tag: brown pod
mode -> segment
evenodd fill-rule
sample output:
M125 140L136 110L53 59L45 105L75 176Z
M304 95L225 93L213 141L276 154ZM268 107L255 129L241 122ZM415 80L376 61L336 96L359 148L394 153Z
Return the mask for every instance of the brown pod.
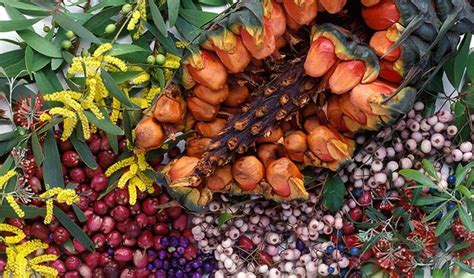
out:
M158 148L162 145L166 138L165 133L161 125L157 120L150 116L146 116L137 126L135 130L136 134L136 143L139 148L146 150Z
M202 136L210 138L216 138L225 127L227 123L226 119L216 118L215 120L208 122L199 122L197 123L195 128L198 133Z
M263 144L259 146L257 151L257 155L260 161L262 161L265 166L266 166L273 161L279 158L279 148L277 144L270 143L268 144Z
M271 186L274 193L282 197L286 197L290 196L291 192L290 179L292 178L303 179L303 175L301 173L298 168L290 159L284 157L270 163L266 169L266 176L267 180Z
M306 134L302 131L296 131L287 135L284 140L284 145L287 152L291 160L299 162L303 162L304 153L305 153L307 149Z
M185 131L189 131L194 129L194 125L195 125L197 121L196 120L192 114L193 113L186 113L185 120L185 125L184 129Z
M205 86L201 85L195 86L193 90L195 95L200 99L212 105L218 105L224 101L228 97L229 93L229 88L227 84L225 84L224 87L218 90L213 90Z
M215 90L221 89L227 82L227 70L218 58L213 54L205 50L201 50L201 56L197 59L200 61L199 65L193 66L193 63L188 64L187 68L194 81Z
M214 174L210 176L207 180L207 186L210 190L215 191L219 191L225 188L226 185L230 183L233 179L232 172L232 167L229 165L225 165L227 166L220 167L215 170Z
M255 189L260 181L262 180L265 174L264 171L264 167L262 163L254 156L246 156L239 159L233 164L232 169L232 175L239 185L240 188L244 191L250 191Z
M224 105L232 107L238 107L245 103L250 96L248 88L245 86L231 86L229 89L229 93L227 98L226 99L223 103Z
M194 157L183 156L177 160L171 165L170 169L167 174L171 181L172 182L173 182L179 179L189 176L193 171L199 161L199 159Z
M331 76L329 80L329 86L332 93L337 94L342 94L348 92L360 83L365 73L366 68L364 62L357 60L351 61L346 61L339 63Z
M215 106L203 101L197 97L190 97L186 99L188 110L192 113L195 119L199 121L210 121L216 118L217 114L219 110L219 106Z
M273 128L270 132L266 133L261 137L256 140L257 143L270 143L278 141L279 139L283 137L283 132L281 128L279 127L275 127L277 128Z
M203 154L206 150L207 151L212 139L208 138L201 138L197 139L189 140L186 145L186 155L188 156L200 158Z
M158 99L154 107L153 116L159 121L164 123L177 124L181 122L183 118L184 114L184 104L180 100L172 98L166 95L161 95Z

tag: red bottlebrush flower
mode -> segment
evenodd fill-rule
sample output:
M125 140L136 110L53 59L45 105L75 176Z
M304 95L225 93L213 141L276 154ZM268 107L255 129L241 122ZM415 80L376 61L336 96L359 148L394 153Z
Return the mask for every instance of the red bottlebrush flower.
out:
M15 124L22 127L26 129L34 129L39 123L39 118L43 111L43 97L38 93L36 97L28 96L18 100L13 110L13 117Z
M408 240L415 242L422 243L424 246L424 252L421 253L421 256L426 258L429 255L433 255L436 253L435 248L437 243L437 239L435 235L435 228L432 223L423 223L419 221L411 221L414 227L414 231L408 234Z

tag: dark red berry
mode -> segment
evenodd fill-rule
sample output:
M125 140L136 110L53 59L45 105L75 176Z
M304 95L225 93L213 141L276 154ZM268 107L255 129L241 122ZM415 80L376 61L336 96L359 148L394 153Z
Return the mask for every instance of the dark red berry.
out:
M272 257L266 252L264 251L259 251L258 256L258 262L261 264L272 265L273 263Z
M106 241L107 245L108 245L115 248L119 246L121 246L120 245L122 241L122 235L117 231L111 231L106 237Z
M122 222L126 220L127 220L130 215L129 209L121 204L113 209L112 210L110 215L118 222Z
M104 191L107 188L108 184L108 178L103 174L98 174L94 176L93 176L90 184L93 190L100 192Z
M154 238L152 233L146 230L144 230L139 236L137 242L137 243L140 248L147 249L152 247L154 243L153 242L153 238Z
M133 253L132 252L129 248L123 247L122 247L115 250L114 255L114 259L118 261L119 262L126 262L131 261L133 257Z
M356 207L354 208L349 210L349 215L354 221L358 221L362 220L363 214L363 213L360 207Z
M47 226L40 222L36 222L31 225L31 231L30 229L31 235L32 235L36 238L42 240L42 241L46 241L48 238L49 234L49 230Z
M241 235L238 241L238 247L244 250L249 251L253 249L253 243L251 239L244 235Z
M58 227L54 230L53 235L53 240L57 243L55 244L61 245L67 241L70 237L70 233L63 227Z
M87 177L83 168L81 167L76 167L69 170L69 175L72 180L73 181L77 183L82 183L86 181L87 179Z
M65 265L67 269L73 271L78 269L81 263L78 257L76 256L67 256L65 260Z
M80 163L81 162L80 157L78 153L74 151L67 151L63 153L61 157L61 161L66 167L71 168L78 166Z
M105 215L108 211L109 207L108 206L104 201L100 200L101 201L95 201L93 206L94 210L95 213L102 216L103 215Z

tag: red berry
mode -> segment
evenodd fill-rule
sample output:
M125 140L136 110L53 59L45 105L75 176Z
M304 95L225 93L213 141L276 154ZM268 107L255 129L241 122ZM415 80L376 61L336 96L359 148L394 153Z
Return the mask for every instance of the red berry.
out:
M168 234L169 230L168 225L167 223L158 223L153 226L153 231L154 229L155 234L160 235L164 235Z
M69 175L72 180L73 181L77 183L82 183L86 181L87 179L87 177L83 168L81 167L76 167L69 170Z
M103 170L102 169L98 164L97 167L95 170L88 167L85 168L85 171L86 175L89 179L93 179L94 176L103 174Z
M137 241L135 238L125 238L123 241L123 245L128 247L132 247L136 245Z
M80 157L78 153L74 151L67 151L63 153L61 157L61 161L66 167L71 168L78 166L80 163L81 162Z
M182 208L179 206L176 206L168 208L165 211L168 216L173 219L174 219L180 216L182 212Z
M344 242L347 248L350 248L358 245L359 244L359 240L357 235L353 234L351 235L347 235L343 237Z
M272 265L273 263L272 257L266 252L264 251L259 251L258 256L258 262L261 264Z
M112 257L110 256L106 253L101 253L99 259L99 263L101 266L105 266L110 262L112 262Z
M51 254L59 256L61 255L61 252L58 247L54 246L50 246L46 249L46 253L49 254Z
M246 250L248 251L253 249L253 243L251 239L244 235L241 235L238 241L238 247L244 250Z
M76 204L80 209L84 211L85 210L89 207L90 201L89 199L84 196L80 196L80 200Z
M94 212L99 215L105 215L108 211L109 207L108 206L105 202L100 200L101 201L98 201L94 202L93 209L94 207Z
M51 262L51 267L52 267L58 271L58 273L62 274L66 272L66 268L64 264L61 260L57 259L59 260L57 260L52 263Z
M357 207L350 209L349 212L350 217L355 221L358 221L362 220L363 214L363 213L360 207Z
M345 235L353 234L355 230L354 224L353 223L348 221L344 221L343 223L343 227L342 229Z
M86 225L89 232L94 232L99 231L100 228L102 224L103 220L100 216L96 215L92 215L92 216L88 218L87 225Z
M120 278L136 278L135 271L131 268L127 268L123 270L120 274Z
M82 277L92 277L92 272L91 268L87 265L86 264L82 264L79 268L79 273L81 276Z
M92 189L98 192L101 192L107 188L108 184L108 178L103 174L98 174L94 176L93 176L91 181L91 185Z
M54 229L53 236L53 240L57 243L55 244L61 245L67 241L70 237L70 233L63 227L56 227L58 228Z
M6 261L4 259L0 259L0 272L3 272L5 269Z
M31 231L30 229L31 235L32 235L36 238L42 240L42 241L46 241L48 238L49 234L49 230L47 226L40 222L36 222L31 225Z
M142 210L145 214L150 215L155 215L159 208L158 199L154 198L148 198L144 200L142 204Z
M73 240L73 244L74 248L77 253L81 253L87 250L86 249L86 248L78 239L74 238Z
M117 231L111 231L106 237L106 241L107 245L108 245L115 248L116 247L120 246L120 245L122 242L122 235Z
M73 270L77 270L79 267L81 263L78 257L74 256L68 256L65 260L65 265L67 269L72 271Z
M364 191L362 195L357 200L360 205L365 206L370 205L372 201L372 197L370 192L368 191Z
M24 219L16 218L11 218L9 219L8 220L8 224L18 228L22 230L25 225L25 223Z
M116 261L109 261L104 267L104 273L106 277L118 277L118 276L120 272L120 268Z
M131 261L133 257L133 253L132 252L129 248L123 247L122 247L115 250L114 255L114 259L118 261L119 262L126 262Z
M115 207L116 203L116 198L115 191L113 191L104 196L104 202L110 207Z
M102 268L98 267L100 268L95 268L93 271L92 275L94 275L91 277L98 278L105 278L105 273Z
M137 214L135 218L136 221L140 228L145 228L148 223L148 219L147 215L142 212L142 213Z
M124 189L116 189L115 194L115 200L117 204L122 205L127 205L129 200L129 195L128 190Z
M126 230L126 234L127 238L134 239L140 235L141 230L137 223L135 221L131 221L128 225L128 229Z
M96 233L92 238L92 240L96 249L102 248L105 244L106 243L106 239L104 235L100 233Z
M118 222L122 222L126 220L130 215L129 209L126 207L122 205L119 205L112 210L110 215Z
M34 193L37 193L41 191L42 187L41 182L39 178L35 176L31 176L28 180L28 185L29 183L30 187Z
M111 150L108 150L104 151L100 151L97 157L99 165L104 169L106 169L110 167L114 162L115 164L116 158L117 157Z
M134 254L133 255L133 262L135 266L139 268L143 268L147 266L148 260L147 256L145 251L136 250Z
M108 234L115 228L116 224L115 220L111 217L109 216L105 216L103 219L102 225L101 225L100 229L102 233L107 234Z
M85 256L84 260L87 265L92 269L96 268L99 264L100 254L98 253L89 253Z
M182 231L185 229L188 223L188 219L187 215L183 214L182 214L179 216L173 222L173 227L175 230Z
M191 260L195 258L197 255L197 249L193 244L189 244L185 249L183 257L187 260Z
M135 277L138 278L145 278L149 276L147 275L151 275L149 270L148 269L144 267L140 268L136 267L134 270L135 274Z
M153 242L153 238L154 238L152 233L146 230L144 230L139 236L137 242L137 243L140 248L147 249L152 247L154 243Z
M71 150L72 150L73 146L69 140L63 141L61 140L59 143L59 147L61 151L61 152L65 152Z

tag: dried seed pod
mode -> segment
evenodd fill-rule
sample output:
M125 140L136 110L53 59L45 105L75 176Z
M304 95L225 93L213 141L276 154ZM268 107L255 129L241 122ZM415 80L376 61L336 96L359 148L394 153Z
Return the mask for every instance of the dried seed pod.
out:
M145 150L149 150L158 148L162 145L166 138L166 136L161 125L157 120L150 116L146 116L137 126L135 130L136 134L136 141L137 147Z
M213 90L205 86L201 85L199 85L195 86L193 90L196 96L200 99L212 105L218 105L221 103L228 97L229 93L229 88L227 84L225 84L222 88L217 90Z
M388 51L393 45L394 43L390 41L387 37L387 32L385 31L377 31L379 32L375 32L373 36L371 37L369 45L370 45L376 54L378 56L389 61L395 61L399 58L400 54L400 47L396 47L396 48L389 52Z
M232 169L232 175L239 185L240 188L244 191L248 191L253 190L257 187L258 183L262 180L265 174L264 171L264 167L262 163L254 156L246 156L239 159L233 164Z
M283 137L283 132L281 128L280 127L276 127L269 132L264 134L265 135L261 137L256 140L257 143L270 143L278 141L279 139Z
M181 123L184 117L184 103L179 99L172 98L166 95L161 95L158 99L154 106L153 115L157 120L163 123L177 124Z
M303 156L307 149L306 135L304 132L300 131L295 131L285 136L284 143L285 148L291 160L299 162L303 162Z
M375 5L368 7L364 7L362 10L362 15L367 25L371 28L375 30L384 30L388 28L400 19L400 14L398 10L396 5L393 0L382 0L381 2Z
M186 155L192 157L200 158L205 151L207 151L213 139L209 138L200 138L198 139L194 139L187 141L186 148Z
M346 4L346 0L319 0L319 2L318 2L327 12L331 14L335 14L341 11Z
M225 188L225 186L229 184L233 179L232 171L232 167L229 165L225 165L227 166L216 168L214 174L210 176L207 180L207 186L210 190L215 191L219 191Z
M194 53L184 62L188 65L186 68L189 73L194 81L207 87L213 90L218 90L222 88L227 82L227 70L217 57L209 52L204 50L200 50L200 53Z
M286 12L289 17L296 23L300 25L307 25L316 18L317 14L317 0L283 0L283 4Z
M270 163L275 160L279 158L279 148L277 144L273 144L269 143L270 144L263 144L259 146L257 151L257 155L259 159L263 163L265 167Z
M199 160L198 158L194 157L183 156L172 163L169 170L167 174L171 181L172 182L174 182L178 180L189 176L192 172L196 165L198 164Z
M226 99L223 103L224 105L232 107L239 107L244 103L245 103L250 96L248 88L245 86L231 86L229 89L229 93L227 98Z
M355 60L353 61L342 62L337 65L329 80L329 85L331 92L337 94L341 94L345 93L349 91L361 82L362 79L366 70L365 65L362 61Z
M282 37L286 30L286 18L282 8L280 4L279 4L274 1L271 2L272 6L272 10L270 14L270 16L268 20L269 25L272 27L273 33L276 39L277 38Z
M311 46L306 57L304 68L307 75L314 77L320 77L324 75L335 63L337 59L335 52L335 47L332 42L328 39L321 37L311 43Z
M292 161L287 158L281 158L270 163L266 169L266 178L271 186L274 193L280 196L285 197L290 196L291 192L291 184L290 179L293 178L299 179L303 179L303 176L296 165Z
M219 133L224 129L227 123L226 119L216 118L215 120L208 122L198 122L195 127L196 131L202 136L210 138L214 138L218 137Z
M216 118L217 114L219 110L219 106L215 106L208 103L202 100L197 97L190 97L186 99L188 109L192 114L196 120L201 121L211 121Z
M326 126L321 125L312 130L308 137L307 137L309 149L321 160L325 162L338 161L342 161L350 159L350 157L353 151L353 146L351 146L349 140L345 138L340 134L338 132L331 129Z

